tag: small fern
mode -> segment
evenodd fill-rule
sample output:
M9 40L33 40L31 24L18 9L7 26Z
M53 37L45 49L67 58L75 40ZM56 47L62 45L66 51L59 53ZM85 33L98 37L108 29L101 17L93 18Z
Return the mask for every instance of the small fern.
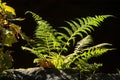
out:
M69 23L70 28L66 27L59 27L65 30L68 34L63 33L56 30L51 26L50 25L47 21L42 20L42 18L38 15L30 11L27 11L26 14L30 13L35 20L37 24L37 27L35 31L35 44L36 45L32 46L32 49L27 47L22 47L23 49L31 51L33 53L39 57L33 61L39 63L41 59L45 59L53 63L55 67L59 69L73 68L75 68L70 65L76 65L76 67L80 69L81 72L88 71L88 72L92 72L97 69L99 69L97 68L103 65L101 64L96 64L98 63L90 64L89 65L88 61L90 58L99 56L108 51L113 49L104 47L107 45L109 46L112 44L106 43L98 44L98 45L90 47L93 42L92 37L88 34L91 33L94 29L94 27L99 27L100 23L104 21L104 19L105 19L112 16L113 15L101 15L93 17L82 18L82 19L77 18L76 21L72 21L68 22L67 20L68 25ZM65 55L61 53L66 50L66 52L68 47L69 49L72 40L73 44L73 46L75 46L74 52L70 54L65 56ZM76 37L80 37L81 40L77 42L76 41ZM87 37L84 37L85 36Z

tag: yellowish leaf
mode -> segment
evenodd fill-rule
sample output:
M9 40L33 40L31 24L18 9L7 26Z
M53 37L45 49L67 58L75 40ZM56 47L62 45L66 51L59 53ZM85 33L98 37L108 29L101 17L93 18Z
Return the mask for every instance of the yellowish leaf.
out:
M7 3L4 2L1 4L3 9L5 10L3 11L10 12L14 15L16 15L14 8L11 7L5 4Z

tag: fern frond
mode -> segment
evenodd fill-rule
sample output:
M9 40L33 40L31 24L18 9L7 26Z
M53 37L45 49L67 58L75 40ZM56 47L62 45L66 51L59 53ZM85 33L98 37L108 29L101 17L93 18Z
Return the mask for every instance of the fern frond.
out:
M102 44L98 44L94 46L85 48L86 49L82 49L83 54L81 54L81 58L85 60L87 60L93 57L97 57L103 54L104 53L108 52L107 51L115 50L116 49L112 48L109 47L113 45L109 43L100 43Z
M57 32L57 37L60 41L64 41L62 39L68 40L69 38L69 36L63 33L59 32Z
M41 18L40 16L35 14L35 13L30 11L26 11L25 14L30 14L28 13L32 14L32 16L35 20L36 21L41 21L42 20L42 16Z
M39 51L45 53L45 52L50 53L51 50L57 50L61 49L61 43L55 38L56 36L56 30L52 28L54 27L50 26L50 24L46 21L42 20L42 18L38 15L30 11L27 11L26 14L28 13L32 14L32 16L35 20L37 24L37 28L35 32L35 36L36 40L35 39L36 43L36 49L39 49Z
M78 29L77 28L76 26L79 26L79 24L73 21L72 22L74 23L72 23L68 21L65 22L67 23L71 26L73 27L71 27L74 32ZM75 23L77 25L72 24Z
M101 43L94 46L90 47L88 47L82 50L86 50L98 48L102 48L107 47L105 48L112 46L112 44L108 43ZM115 50L112 48L111 48L111 49Z
M72 30L66 27L59 27L62 28L69 33L67 34L69 35L73 34Z
M24 50L30 51L30 52L34 54L39 58L44 59L47 58L45 57L49 55L46 55L44 53L44 55L39 52L39 51L26 47L22 46L21 48Z
M114 49L102 48L96 48L94 49L90 49L86 51L81 54L81 59L87 61L89 61L87 60L93 57L97 57L108 51L112 50Z
M78 52L89 45L89 44L93 43L92 37L89 35L87 36L78 42L77 43L75 47L75 48L74 52Z
M95 15L95 17L87 17L87 18L82 18L82 20L78 19L82 24L81 25L85 24L84 25L92 25L92 26L99 27L99 22L103 22L105 18L105 19L109 17L113 17L112 15ZM83 20L83 21L82 21Z
M63 67L65 56L63 55L59 55L58 53L52 52L51 52L49 56L49 60L53 63L56 68L60 69L64 68Z
M111 15L97 15L99 16L92 17L88 17L80 19L78 18L76 19L77 21L66 22L70 25L71 28L63 27L61 28L65 29L65 31L70 35L63 37L62 34L63 36L64 34L65 33L61 33L62 35L60 36L62 36L62 40L63 38L67 39L67 41L64 47L69 46L68 44L70 44L71 39L73 42L74 43L75 43L75 39L77 35L82 38L83 37L83 33L84 34L88 35L88 32L90 32L95 29L92 27L96 26L94 27L99 27L99 25L102 21L103 23L103 20L107 18L113 16Z
M65 68L70 67L71 63L72 63L81 56L82 53L83 52L79 51L86 47L93 42L92 37L89 35L87 36L78 42L77 43L75 47L75 49L73 53L68 55L67 57L66 55L66 60L65 58L64 62L66 66L67 67ZM81 53L81 54L77 54L80 53Z
M77 67L78 68L79 68L81 73L84 73L82 72L87 73L91 73L95 72L98 68L102 66L102 64L101 63L97 63L91 64L87 63L83 60L81 59L77 59L79 60L75 62L75 64Z

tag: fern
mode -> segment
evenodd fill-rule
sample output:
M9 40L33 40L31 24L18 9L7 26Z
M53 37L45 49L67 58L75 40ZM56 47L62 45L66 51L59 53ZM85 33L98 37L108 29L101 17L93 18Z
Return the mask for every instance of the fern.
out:
M88 34L91 33L94 29L94 27L99 27L100 23L104 21L104 19L105 19L112 16L113 15L101 15L93 17L90 17L79 19L77 17L76 21L72 21L68 22L67 20L68 25L69 23L70 28L66 27L59 27L65 30L68 34L63 33L56 30L51 26L50 25L47 21L42 20L42 18L38 15L30 11L27 11L26 14L30 13L35 20L37 24L37 27L35 31L35 44L31 49L27 47L22 47L23 49L31 51L33 53L39 57L33 61L39 63L40 59L45 59L53 63L55 67L59 69L74 68L74 67L70 66L74 64L81 72L87 72L93 71L97 69L99 69L97 68L103 65L101 64L96 64L98 63L90 64L89 65L88 61L90 58L99 56L108 51L114 49L108 48L105 46L109 46L112 44L106 43L104 43L96 45L91 47L91 45L93 42L92 37ZM67 48L69 48L72 40L73 44L73 46L75 46L74 52L70 54L65 56L61 53L66 50L67 52ZM77 42L76 41L76 37L80 37L81 40ZM88 35L85 37L84 37L85 35L84 34Z

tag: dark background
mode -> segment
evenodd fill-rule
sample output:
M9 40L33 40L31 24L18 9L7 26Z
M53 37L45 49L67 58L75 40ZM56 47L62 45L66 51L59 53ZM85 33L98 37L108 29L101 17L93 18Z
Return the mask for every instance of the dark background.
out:
M95 44L105 42L112 43L116 50L107 53L102 56L101 56L96 59L92 59L92 61L101 62L103 63L103 67L101 69L102 72L116 72L116 68L120 68L120 64L119 60L120 56L120 46L119 42L120 32L120 7L119 0L118 1L116 0L2 0L8 3L7 4L13 7L16 11L17 17L25 17L26 19L25 21L18 23L18 24L22 25L22 29L28 36L33 37L30 35L33 35L35 29L34 25L35 26L34 20L28 16L24 14L27 11L32 11L40 15L43 19L48 21L51 25L55 27L64 26L66 20L72 20L76 18L87 17L85 16L103 15L107 15L105 14L113 15L116 17L105 20L105 22L101 24L101 28L98 29L92 34L95 42ZM22 42L20 42L16 44L15 43L14 50L17 52L13 54L14 62L14 67L17 68L22 67L26 68L29 67L33 67L32 60L36 57L32 54L28 54L28 52L22 51L21 52L20 45L22 45Z

